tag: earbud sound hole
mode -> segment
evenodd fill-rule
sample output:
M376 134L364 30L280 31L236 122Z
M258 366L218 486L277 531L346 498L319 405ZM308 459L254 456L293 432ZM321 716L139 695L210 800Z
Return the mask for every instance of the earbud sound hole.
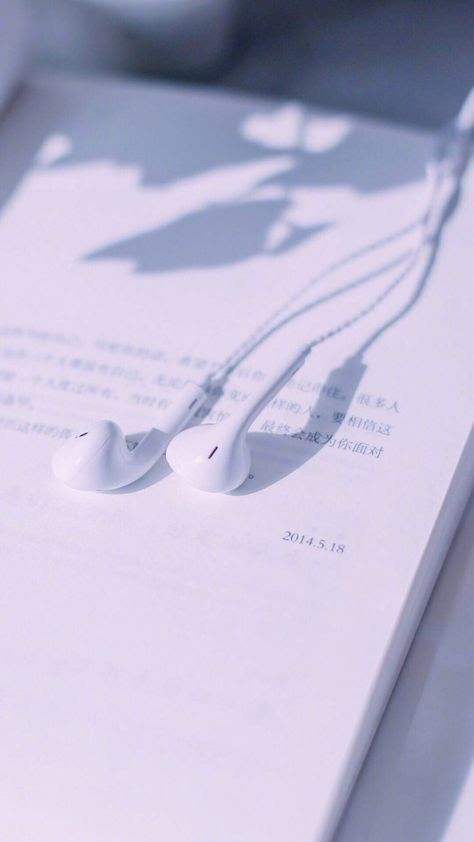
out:
M209 459L211 459L215 453L218 449L218 446L216 446L209 455L208 458Z

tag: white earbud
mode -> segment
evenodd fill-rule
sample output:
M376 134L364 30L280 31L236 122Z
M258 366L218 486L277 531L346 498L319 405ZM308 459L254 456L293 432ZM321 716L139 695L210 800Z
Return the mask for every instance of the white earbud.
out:
M101 421L89 430L66 442L53 456L52 467L55 476L74 489L104 491L116 489L134 482L150 470L165 451L172 435L184 427L206 400L207 394L204 388L194 383L188 383L184 388L164 420L161 429L152 429L132 451L128 448L125 436L118 425L111 421Z
M281 365L251 398L248 407L245 402L241 410L224 421L216 424L205 424L185 430L171 440L166 452L166 458L172 469L190 484L199 489L211 492L228 492L240 486L248 477L251 458L246 438L250 426L262 409L294 374L300 367L311 350L309 346L304 346Z

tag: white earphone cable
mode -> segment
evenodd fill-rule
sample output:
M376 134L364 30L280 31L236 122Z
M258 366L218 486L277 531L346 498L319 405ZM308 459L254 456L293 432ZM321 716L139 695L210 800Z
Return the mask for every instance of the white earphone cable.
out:
M463 176L469 160L474 123L474 87L465 99L455 119L441 135L434 159L427 164L427 179L432 185L432 194L423 218L374 243L367 244L335 261L323 269L294 293L269 317L210 375L209 383L216 383L225 379L246 356L272 333L302 312L304 308L288 313L288 308L317 283L354 261L402 237L420 227L420 238L418 243L406 257L407 265L369 304L354 315L309 343L311 348L319 345L350 327L376 309L407 277L422 258L422 265L428 266L435 250L444 225L458 196Z
M363 257L372 252L401 238L410 233L422 224L422 220L416 220L398 231L372 243L367 244L339 258L324 268L296 291L251 333L246 340L234 350L218 368L212 373L212 379L217 380L226 376L270 333L274 330L280 319L285 322L291 319L292 315L286 315L289 307L302 297L315 285L343 268L350 263Z

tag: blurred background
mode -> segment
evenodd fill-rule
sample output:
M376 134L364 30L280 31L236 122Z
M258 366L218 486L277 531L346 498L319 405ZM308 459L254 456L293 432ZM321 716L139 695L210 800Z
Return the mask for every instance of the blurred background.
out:
M474 28L474 0L25 0L34 15L35 60L45 65L89 72L125 73L209 83L226 88L300 100L427 127L437 126L450 118L473 82Z

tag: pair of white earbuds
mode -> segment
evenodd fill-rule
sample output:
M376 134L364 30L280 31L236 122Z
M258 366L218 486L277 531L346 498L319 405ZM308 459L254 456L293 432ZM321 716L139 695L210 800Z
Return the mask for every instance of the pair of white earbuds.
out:
M250 452L247 441L249 427L262 409L303 364L312 347L335 335L368 313L395 288L406 273L404 273L354 318L343 323L287 358L242 408L229 418L217 424L204 424L183 430L209 396L205 387L190 382L183 390L160 429L152 429L133 450L129 449L125 436L114 422L104 421L66 443L53 457L53 471L57 477L71 487L83 490L109 491L128 485L146 474L164 453L172 469L192 485L205 491L228 492L240 486L247 478L250 467ZM424 221L421 240L414 257L426 247L430 260L438 238L456 200L469 159L474 125L474 87L469 93L442 143L436 159L428 169L433 193ZM245 354L239 349L241 359L262 340L274 330L271 319L243 346ZM345 263L338 260L322 277ZM299 294L307 289L306 284Z
M239 410L225 420L215 424L204 424L184 429L209 396L204 387L194 383L187 384L164 421L161 429L152 429L133 450L129 449L125 436L118 425L111 421L103 421L65 443L53 456L52 467L56 477L72 488L83 490L110 491L130 484L146 474L164 453L171 468L191 485L207 492L228 492L240 486L248 477L251 459L247 438L249 428L264 406L272 399L303 364L311 349L307 344L286 359L242 406Z

